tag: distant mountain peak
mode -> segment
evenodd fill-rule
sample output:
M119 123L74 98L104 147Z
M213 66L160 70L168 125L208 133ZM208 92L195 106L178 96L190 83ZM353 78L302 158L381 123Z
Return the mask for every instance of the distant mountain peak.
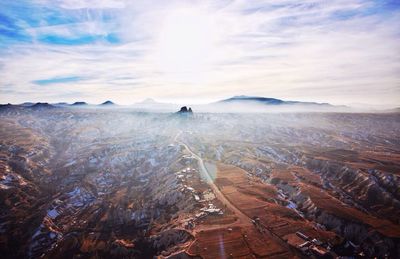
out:
M331 106L330 104L326 103L309 102L293 101L285 101L280 99L267 97L253 96L240 95L238 96L234 96L230 98L219 101L218 103L242 103L247 102L252 103L256 103L268 105L296 105L294 104L303 105L315 105L322 106L320 105L327 106Z
M154 102L156 101L152 98L147 98L142 102Z
M229 99L245 99L260 98L265 98L263 97L252 96L242 95L236 95L238 96L234 96Z
M30 108L35 109L45 109L52 108L56 107L46 102L44 103L39 102L37 103L36 103L31 106L30 107Z
M277 105L278 104L282 104L286 102L280 99L263 97L253 96L240 95L238 96L234 96L230 98L220 101L221 102L225 103L229 102L248 101L259 102L267 104Z
M29 107L35 104L32 102L25 102L20 105L22 106Z
M100 105L115 105L115 103L111 102L113 101L108 100L104 102Z
M150 98L147 98L142 101L138 103L142 104L153 104L157 103L154 99Z
M88 105L86 102L80 101L78 101L72 104L73 106L77 106Z

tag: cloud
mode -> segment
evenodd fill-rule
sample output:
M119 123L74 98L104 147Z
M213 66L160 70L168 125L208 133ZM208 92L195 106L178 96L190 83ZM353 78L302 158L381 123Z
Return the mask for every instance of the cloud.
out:
M41 0L22 4L7 1L0 4L0 42L0 89L0 102L45 101L71 101L88 97L90 102L98 102L104 99L112 99L121 103L130 103L148 97L174 101L191 100L199 102L243 94L339 104L361 103L397 105L400 99L400 8L389 1L334 0L330 1L226 1L151 1L49 1ZM37 85L42 80L75 77L86 79L67 81L55 87L51 84ZM9 91L11 86L16 91Z

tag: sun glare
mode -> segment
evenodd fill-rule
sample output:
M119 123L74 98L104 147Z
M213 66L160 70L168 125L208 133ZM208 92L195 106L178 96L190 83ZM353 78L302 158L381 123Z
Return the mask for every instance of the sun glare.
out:
M163 23L157 46L157 56L156 58L159 68L168 78L179 81L190 82L201 81L205 79L206 73L210 68L212 61L213 54L216 48L216 24L212 18L207 13L193 9L182 9L170 13L165 19Z

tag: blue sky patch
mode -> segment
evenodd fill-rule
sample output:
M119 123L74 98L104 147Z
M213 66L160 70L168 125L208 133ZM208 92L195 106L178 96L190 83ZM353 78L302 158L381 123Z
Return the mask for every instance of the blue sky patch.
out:
M56 35L43 35L38 38L40 42L48 44L63 45L80 45L94 43L97 39L98 37L90 35L83 35L78 37L72 38L65 37Z
M71 76L69 77L57 77L48 79L44 79L32 81L34 84L41 85L46 85L64 83L68 83L72 82L81 81L82 79L81 77L75 76Z

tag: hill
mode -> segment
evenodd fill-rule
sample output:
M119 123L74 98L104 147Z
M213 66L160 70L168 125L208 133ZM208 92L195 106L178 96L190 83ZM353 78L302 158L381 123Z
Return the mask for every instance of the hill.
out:
M216 103L253 103L269 105L291 105L295 104L308 105L314 105L331 106L333 106L327 103L306 102L294 101L285 101L280 99L264 97L252 96L248 96L243 95L239 96L235 96L227 99L222 100Z
M82 101L79 101L74 103L73 102L72 106L80 106L89 105L87 103Z
M115 103L111 102L113 101L108 100L99 105L104 106L108 106L115 105Z

